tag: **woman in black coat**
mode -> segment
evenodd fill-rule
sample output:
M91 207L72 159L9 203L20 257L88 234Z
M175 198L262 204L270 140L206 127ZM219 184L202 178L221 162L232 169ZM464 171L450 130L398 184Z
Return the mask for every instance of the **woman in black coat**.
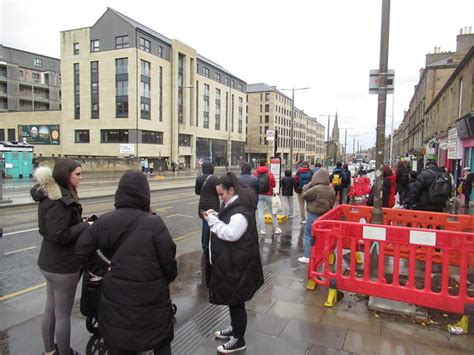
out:
M217 347L218 352L228 353L242 350L246 348L244 336L247 323L247 316L245 308L245 302L249 301L263 283L263 273L259 249L257 227L256 227L254 194L250 194L246 187L240 184L237 178L231 171L217 180L216 190L223 204L218 214L212 209L203 212L204 218L208 221L211 232L211 237L209 253L210 272L209 285L209 297L210 303L228 305L230 310L231 326L215 332L217 338L230 340L226 343Z
M38 259L38 265L46 280L46 285L47 294L45 311L41 325L45 354L64 355L74 355L79 354L70 348L70 319L77 286L79 280L80 260L75 254L75 243L82 232L89 228L89 224L81 221L82 208L79 202L77 191L81 178L81 167L78 162L68 158L58 158L53 170L47 167L41 167L35 170L35 177L38 182L31 190L31 197L39 203L38 210L38 219L39 233L43 238ZM53 339L56 338L57 346Z
M115 210L102 215L79 239L76 248L77 255L87 256L99 249L111 262L111 269L104 277L99 308L99 330L112 354L134 354L138 352L153 349L155 354L171 354L170 344L174 337L173 326L173 315L169 285L177 276L176 247L163 220L157 215L150 214L150 189L146 176L138 171L128 171L122 177L115 195Z

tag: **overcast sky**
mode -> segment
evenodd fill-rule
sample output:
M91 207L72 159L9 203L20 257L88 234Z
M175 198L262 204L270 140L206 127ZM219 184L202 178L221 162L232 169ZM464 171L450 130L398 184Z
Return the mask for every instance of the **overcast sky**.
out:
M236 1L214 0L174 0L160 1L124 0L104 1L0 0L0 42L7 46L60 58L60 31L92 26L109 6L169 38L175 38L196 49L198 53L214 61L248 83L264 82L279 88L308 87L312 89L295 93L295 105L327 126L327 115L338 113L340 128L348 127L348 152L352 151L352 135L356 135L363 148L374 145L377 110L377 95L368 95L369 70L379 68L381 12L382 0L298 0L286 1L240 0ZM474 0L391 0L389 68L395 70L395 129L402 120L419 78L419 71L425 64L425 54L432 53L435 46L444 51L454 51L460 28L474 25ZM389 132L392 113L392 98L390 94L387 107L387 132ZM344 130L341 130L341 143L344 144Z

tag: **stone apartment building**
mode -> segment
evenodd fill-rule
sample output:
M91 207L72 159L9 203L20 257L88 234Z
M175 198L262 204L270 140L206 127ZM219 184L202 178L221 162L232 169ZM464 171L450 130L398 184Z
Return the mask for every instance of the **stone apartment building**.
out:
M247 161L257 161L261 159L268 159L275 154L275 143L277 144L276 155L280 157L284 166L289 165L291 146L293 144L293 163L306 160L313 164L317 161L321 162L324 157L324 135L325 127L300 109L294 108L292 100L274 86L263 83L257 83L247 85L247 139L245 150ZM268 130L276 132L277 141L267 141L267 134ZM292 110L294 110L294 118L293 133L291 130Z
M469 131L470 118L473 114L473 85L474 69L473 65L474 37L470 29L464 28L457 37L456 52L442 52L436 47L435 52L426 56L426 67L420 71L420 79L410 103L409 109L404 113L404 119L394 134L394 152L397 157L408 155L412 161L417 161L416 166L419 171L428 160L436 160L440 166L447 166L450 171L457 173L460 169L461 161L466 167L473 163L471 151L474 146L474 132ZM452 129L451 138L447 138Z
M175 162L184 167L194 167L199 160L212 160L216 165L237 164L244 158L246 123L244 118L246 103L246 82L232 74L221 66L197 53L195 49L175 39L170 39L111 8L107 9L92 27L61 31L61 99L62 109L57 120L61 138L56 154L87 159L122 159L130 157L145 157L156 162L158 166ZM22 125L31 125L49 119L38 116L3 113L1 123L15 129ZM52 153L44 146L35 146L35 151L46 156Z

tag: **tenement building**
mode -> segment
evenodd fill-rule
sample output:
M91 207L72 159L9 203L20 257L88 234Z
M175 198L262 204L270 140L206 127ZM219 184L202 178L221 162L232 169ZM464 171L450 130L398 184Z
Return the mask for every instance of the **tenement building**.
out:
M59 154L87 159L115 159L146 158L155 162L155 169L175 162L179 167L194 167L198 161L210 160L217 165L237 164L244 159L244 152L246 125L244 118L246 103L246 83L216 63L202 56L193 48L175 39L170 39L109 7L93 26L61 32L61 75L62 107L59 125L61 138ZM34 117L29 115L28 124L34 124Z
M321 162L324 157L324 127L314 118L309 116L303 111L294 107L291 99L275 87L262 83L247 85L247 139L245 150L247 160L256 162L260 159L267 159L275 154L281 158L284 166L289 164L290 151L293 151L293 164L307 159L310 163ZM266 139L274 136L275 140ZM293 130L290 128L293 119Z

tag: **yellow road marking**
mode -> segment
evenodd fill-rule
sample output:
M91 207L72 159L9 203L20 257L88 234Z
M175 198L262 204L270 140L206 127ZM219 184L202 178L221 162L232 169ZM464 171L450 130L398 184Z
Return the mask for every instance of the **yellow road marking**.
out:
M196 231L192 232L182 236L175 239L173 240L178 241L179 241L190 237L199 233L201 231Z
M0 297L0 302L2 302L14 297L42 288L46 286L46 282L44 282L44 283L21 290Z

